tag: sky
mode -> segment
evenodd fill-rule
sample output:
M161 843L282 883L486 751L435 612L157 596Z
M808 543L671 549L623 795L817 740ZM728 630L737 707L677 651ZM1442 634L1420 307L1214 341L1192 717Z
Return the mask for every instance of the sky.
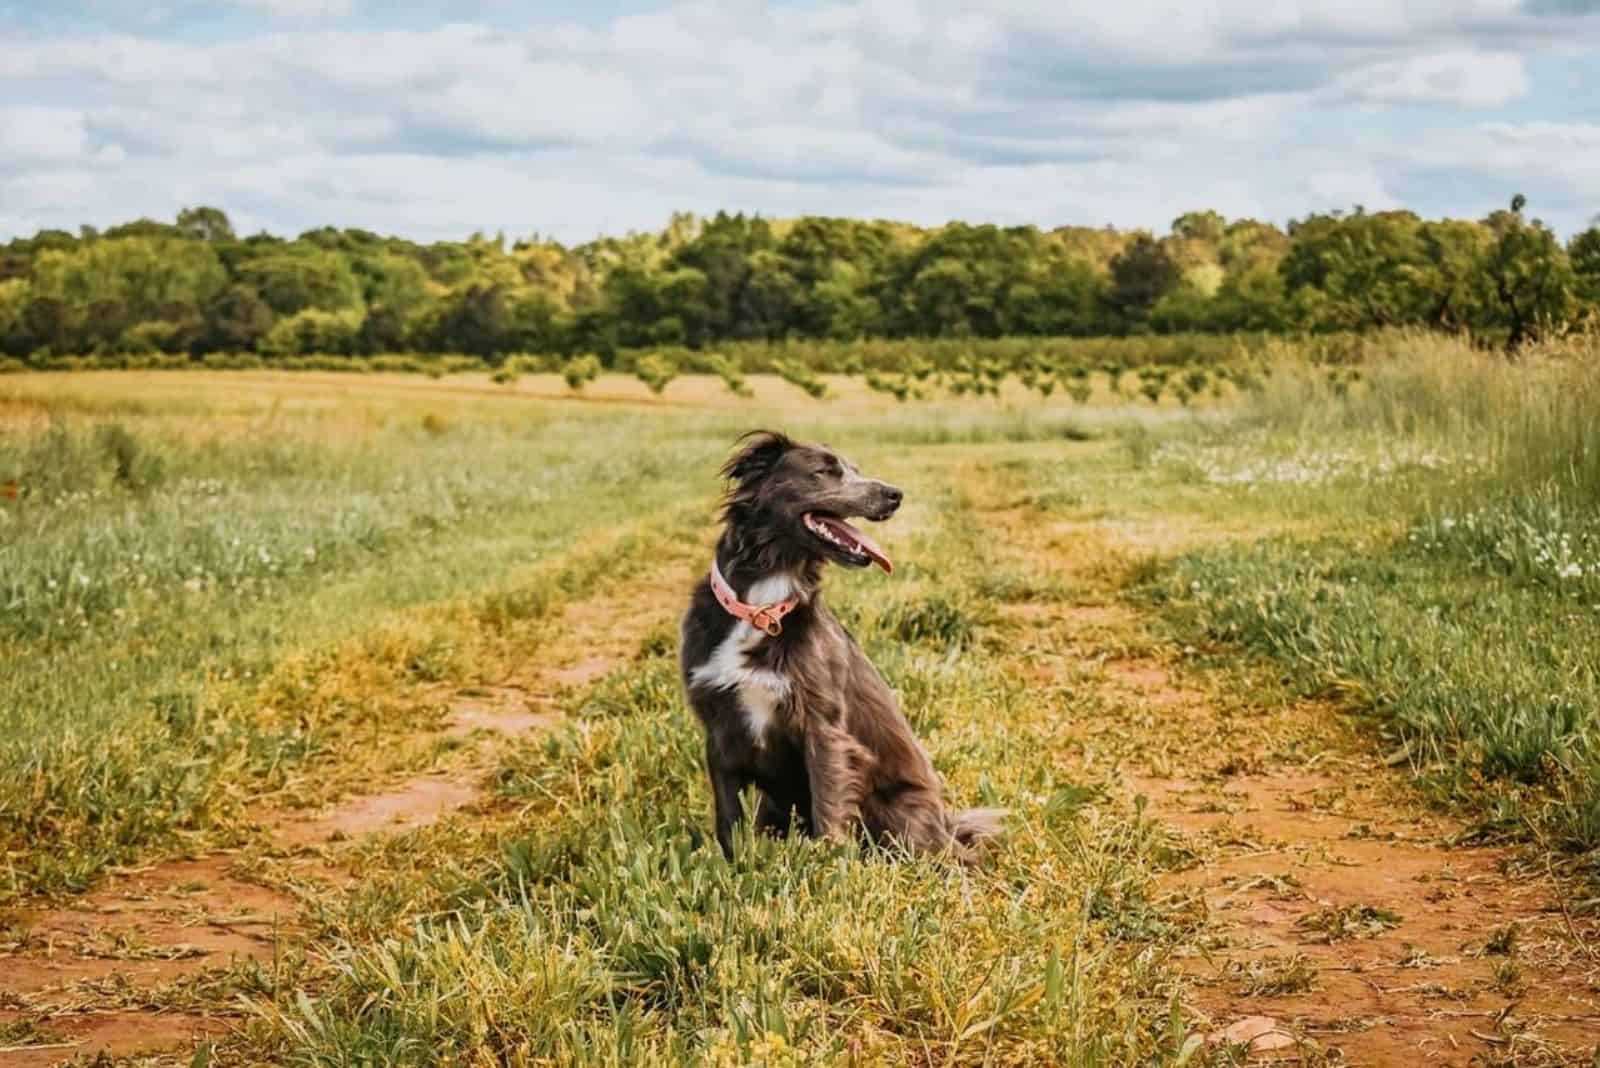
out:
M1278 222L1333 208L1409 208L1427 216L1480 217L1524 192L1531 213L1570 235L1600 215L1600 0L1120 0L1116 3L925 0L759 3L742 0L586 0L421 2L417 0L0 0L0 238L145 216L164 219L196 203L224 208L240 231L292 234L321 225L354 226L426 240L463 238L474 231L584 241L600 234L659 228L673 211L849 215L936 224L949 221L1143 227L1162 232L1183 211L1206 208Z

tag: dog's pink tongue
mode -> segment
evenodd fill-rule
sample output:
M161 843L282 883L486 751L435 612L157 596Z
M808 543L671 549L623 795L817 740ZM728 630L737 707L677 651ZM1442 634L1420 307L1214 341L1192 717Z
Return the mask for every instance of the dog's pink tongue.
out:
M843 525L848 529L852 537L856 539L862 552L869 556L875 564L887 573L892 573L893 569L892 562L878 544L869 536L857 528L845 522Z

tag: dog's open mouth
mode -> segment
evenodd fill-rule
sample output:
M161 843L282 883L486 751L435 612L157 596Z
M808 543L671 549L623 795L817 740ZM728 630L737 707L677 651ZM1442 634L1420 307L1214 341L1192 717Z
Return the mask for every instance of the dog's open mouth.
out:
M840 551L843 562L852 567L866 567L874 563L887 573L892 573L893 563L873 539L837 516L815 512L808 512L802 517L806 527L821 540Z

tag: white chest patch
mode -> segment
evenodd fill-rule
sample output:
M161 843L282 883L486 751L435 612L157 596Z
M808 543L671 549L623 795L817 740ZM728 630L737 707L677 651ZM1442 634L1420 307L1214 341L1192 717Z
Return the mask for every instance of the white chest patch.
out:
M789 681L783 675L765 668L747 666L746 653L768 639L767 635L747 623L739 621L713 651L709 658L690 672L691 685L711 689L732 689L736 691L747 728L756 744L763 744L767 733L776 720L779 707L789 694ZM793 580L786 573L758 580L739 598L749 604L768 604L786 599L794 590Z

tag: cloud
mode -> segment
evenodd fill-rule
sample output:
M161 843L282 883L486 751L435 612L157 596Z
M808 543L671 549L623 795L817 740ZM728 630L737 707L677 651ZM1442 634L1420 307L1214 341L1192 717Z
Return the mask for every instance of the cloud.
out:
M343 16L351 14L355 6L353 0L225 0L230 6L285 18L310 18Z
M1518 167L1555 165L1560 137L1526 122L1556 105L1563 87L1540 85L1543 55L1600 58L1600 47L1574 30L1583 5L1507 0L1385 0L1183 3L1165 0L1092 8L1001 0L978 7L953 0L868 0L762 5L739 0L679 0L645 13L579 19L526 13L539 5L474 4L474 20L425 26L355 0L229 0L284 22L213 23L206 38L162 30L60 32L1 44L0 173L33 181L5 187L7 218L105 222L137 213L167 215L186 202L220 203L249 224L292 230L333 222L439 237L480 229L535 229L577 239L620 226L653 226L675 208L898 215L932 223L948 217L1162 226L1182 209L1205 206L1278 219L1345 202L1430 208L1421 174L1481 175L1484 183L1515 180ZM1600 200L1600 180L1568 146L1566 198ZM40 192L70 171L83 198L66 206Z
M1500 107L1525 97L1531 88L1523 57L1517 54L1458 51L1416 56L1361 68L1337 79L1336 88L1356 100L1371 103L1413 103L1450 104L1468 107Z
M84 113L75 109L34 106L0 107L0 161L8 161L11 167L21 164L75 160L87 154L89 142Z
M1558 16L1580 16L1600 13L1600 0L1527 0L1526 10L1535 15Z
M1307 208L1335 209L1358 205L1370 210L1386 210L1399 207L1400 203L1388 190L1383 179L1372 167L1348 168L1330 160L1328 168L1310 176L1308 186L1313 199Z

